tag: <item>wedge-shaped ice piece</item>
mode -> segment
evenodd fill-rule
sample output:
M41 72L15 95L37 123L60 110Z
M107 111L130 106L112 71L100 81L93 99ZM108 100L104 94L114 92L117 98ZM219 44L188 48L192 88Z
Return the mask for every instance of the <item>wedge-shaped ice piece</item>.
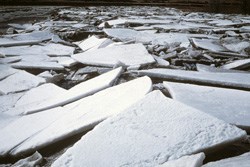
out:
M188 83L206 85L210 86L227 87L237 89L250 90L250 74L248 73L204 73L193 71L174 70L168 69L163 69L158 68L158 69L141 70L137 71L137 73L142 76L147 75L151 77L164 79L170 81L175 81Z
M0 139L1 143L5 143L0 145L0 157L2 157L7 156L10 151L17 146L29 138L48 126L49 125L60 118L60 117L64 115L66 110L60 107L57 108L39 113L21 117L8 125L1 129L0 130L1 137Z
M21 57L17 56L13 57L10 57L0 58L0 64L6 64L13 63L17 62L21 60Z
M70 57L53 57L49 60L59 62L57 63L65 67L71 67L77 64L78 62Z
M34 154L24 159L19 160L19 161L12 165L12 167L29 167L40 166L43 161L43 158L41 154L37 152L34 153Z
M221 67L221 68L226 69L234 69L239 70L243 69L247 68L246 69L250 68L250 59L244 59L240 60L237 60L231 63L226 64Z
M31 88L36 87L44 83L45 83L45 79L35 76L27 72L24 71L20 71L12 75L1 81L0 82L0 93L1 91L4 95L5 94L11 93L18 92L31 89Z
M89 38L88 38L85 40L79 43L78 44L79 47L84 51L86 51L90 49L97 48L103 43L108 40L110 39L106 38L102 38L100 39L93 35L94 36L92 36Z
M0 46L11 46L26 45L37 44L43 42L41 41L50 40L52 38L53 34L48 31L34 31L36 32L22 34L6 35L5 35L0 38Z
M200 154L190 155L188 156L184 156L176 160L169 161L161 165L157 166L158 167L201 167L203 163L203 161L205 158L205 154L203 153L198 153Z
M0 81L5 78L18 72L19 70L9 67L11 66L5 65L0 65L0 72L1 70L0 75Z
M116 28L118 29L104 29L104 31L108 36L119 39L122 41L134 41L132 40L136 41L137 35L138 37L141 33L137 31L130 29L120 28Z
M228 166L233 167L249 167L250 161L250 153L245 153L245 154L235 157L224 159L219 161L211 162L202 166L203 167L230 167Z
M170 82L164 82L164 86L168 89L173 99L177 100L183 103L198 109L209 114L214 116L229 123L236 125L246 130L250 130L250 110L249 112L250 105L249 101L250 97L250 92L246 91L230 89L220 88L205 86L201 86L189 84L176 83Z
M28 62L23 61L19 62L11 64L11 67L19 69L35 69L52 70L64 70L64 67L56 62L50 62L46 61L40 62Z
M116 65L117 64L122 63L126 65L127 66L140 65L144 65L149 64L155 62L154 58L148 53L145 47L141 44L132 44L128 45L123 45L104 48L87 52L72 55L72 59L73 58L80 62L84 64L101 66L112 67Z
M3 112L9 110L9 109L14 107L16 103L24 94L22 91L21 93L17 93L5 95L0 96L0 112Z
M146 77L141 77L143 78L136 79L117 86L106 89L91 96L84 98L79 101L75 102L64 107L69 112L65 113L63 117L59 118L51 124L45 129L36 134L25 141L17 147L13 149L10 153L12 156L16 156L31 152L36 150L47 146L55 142L59 141L76 134L92 129L96 125L102 121L109 117L117 114L129 107L136 102L144 97L144 95L151 91L152 85L150 78ZM23 127L30 126L30 122L23 122L24 126L16 127L21 132ZM38 114L39 113L34 114L30 116ZM38 119L41 120L41 118Z
M59 56L68 56L72 55L74 51L74 47L67 46L60 44L49 43L43 46L41 45L23 46L16 46L10 47L0 48L0 54L1 54L9 56L28 55L40 55Z
M210 51L219 52L224 52L229 50L227 49L220 44L219 41L220 40L208 39L200 39L192 38L192 41L195 46L199 48L205 49Z
M71 148L66 151L52 166L68 166L100 166L104 167L125 166L156 166L164 163L168 161L177 159L183 156L210 149L239 140L246 137L246 132L241 130L234 126L217 119L202 112L166 97L159 91L154 91L138 102L123 112L101 123L85 136Z
M245 71L235 70L231 70L220 68L218 68L206 65L200 64L196 64L197 70L197 71L201 72L214 73L248 73Z
M87 96L95 93L99 91L108 87L112 86L113 84L120 75L122 72L122 68L120 67L104 74L89 80L81 83L64 92L58 94L54 96L39 104L35 107L26 111L25 113L32 113L59 106L62 106L80 99Z

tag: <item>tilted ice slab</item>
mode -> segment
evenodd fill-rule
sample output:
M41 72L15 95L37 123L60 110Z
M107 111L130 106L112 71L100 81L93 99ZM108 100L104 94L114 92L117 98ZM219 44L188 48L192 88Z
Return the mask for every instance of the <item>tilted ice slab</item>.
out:
M40 131L47 127L52 123L57 120L66 113L67 110L65 110L61 107L60 107L53 109L42 112L41 113L33 114L27 116L23 116L14 121L0 130L1 137L0 140L1 143L5 143L0 145L0 157L2 157L7 156L10 151L32 136L36 134Z
M146 75L151 77L164 79L170 81L175 81L188 83L205 85L212 86L224 87L228 87L236 89L250 90L250 74L248 73L206 73L193 71L175 70L167 69L163 69L157 68L159 69L140 70L135 72L142 76Z
M40 55L59 56L68 56L72 55L74 51L74 47L66 46L61 44L47 43L49 44L41 45L24 46L20 46L6 47L0 48L0 54L2 54L8 56L28 55Z
M245 91L230 89L220 88L205 86L201 86L189 84L178 83L168 82L164 82L164 86L168 89L172 97L172 98L185 104L191 106L200 110L216 117L227 122L238 126L244 129L250 130L250 110L249 112L250 106L249 100L250 98L250 91Z
M97 126L92 131L87 134L71 148L66 151L52 166L68 166L100 166L104 167L123 166L156 166L164 163L168 161L177 159L183 156L193 154L208 149L239 140L246 137L246 132L241 130L234 126L217 119L202 112L166 97L159 91L154 91L138 102L123 112L103 122Z
M0 65L0 72L1 70L0 75L0 81L11 75L12 75L18 72L20 70L17 70L13 68L9 67L11 66L5 65Z
M99 49L97 48L105 42L106 41L110 39L106 38L102 38L100 39L93 35L93 36L90 37L83 41L78 43L77 45L84 51L86 51L90 49L96 48Z
M199 48L205 49L210 51L219 52L224 52L229 50L227 49L220 44L219 41L220 40L208 39L200 39L192 38L192 41L195 46Z
M218 68L206 65L201 64L196 64L197 70L197 71L201 72L214 73L247 73L246 71L234 70L225 69L221 68Z
M32 113L55 107L62 106L80 99L87 96L95 93L99 91L108 87L112 86L116 79L120 76L122 72L122 68L120 67L118 68L106 73L94 78L81 83L75 86L68 90L51 97L45 101L30 109L25 112L26 114L28 113Z
M199 154L184 156L176 160L169 161L161 165L156 166L158 167L201 167L203 163L203 161L205 158L205 154L203 153L197 153Z
M112 67L117 64L122 63L126 65L126 66L143 65L149 64L155 62L154 58L149 54L145 47L141 44L131 44L127 45L123 45L104 48L99 49L82 53L79 53L71 56L73 58L80 62L84 64L101 66Z
M22 61L20 62L19 62L11 64L11 67L19 69L35 69L52 70L64 70L64 67L56 62L42 61L44 62L28 62Z
M250 59L244 59L240 60L237 60L231 63L226 64L221 67L221 68L226 69L237 69L235 70L239 69L237 70L248 68L250 68Z
M211 162L202 166L203 167L249 167L250 161L250 153L249 152L242 155L235 157L224 159L219 161Z
M9 109L14 107L16 103L24 94L22 91L21 93L17 93L5 95L1 95L0 98L0 112L5 112L6 110L10 110Z
M9 115L4 113L0 113L0 128L2 129L3 128L18 118L19 117L11 116Z
M15 73L12 75L1 81L0 82L0 93L1 91L4 95L5 94L11 93L18 92L31 89L31 88L36 87L44 83L45 83L45 79L35 76L27 72L23 71L18 71L20 72Z
M9 35L5 35L0 38L0 46L11 46L26 45L37 44L43 42L41 41L50 40L52 38L53 34L48 31L36 31L31 33L17 34Z
M96 125L102 121L109 117L117 114L129 107L136 102L144 97L147 93L151 91L152 87L152 83L149 77L143 77L125 83L123 84L106 89L91 96L82 99L72 104L63 107L67 112L62 116L64 117L59 118L51 124L45 129L36 134L25 141L17 147L13 149L10 153L12 156L16 156L21 155L26 153L30 153L38 149L48 146L48 145L79 133L92 129ZM15 127L21 132L24 127L33 125L29 121L23 122L23 126ZM40 113L32 114L30 116L35 115ZM47 112L48 116L52 115ZM38 116L37 119L42 120ZM47 111L43 111L42 113Z

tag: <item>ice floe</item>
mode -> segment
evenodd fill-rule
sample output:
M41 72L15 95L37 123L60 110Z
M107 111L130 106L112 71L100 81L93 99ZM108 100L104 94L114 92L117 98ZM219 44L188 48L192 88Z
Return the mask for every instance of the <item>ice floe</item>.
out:
M0 81L11 75L12 75L18 72L19 70L13 68L7 65L1 65L0 63L0 71L1 69L0 76Z
M169 69L165 69L157 68L159 69L140 70L135 72L142 76L147 75L151 77L164 79L169 81L173 81L193 83L198 84L211 86L228 87L236 89L250 90L250 74L248 73L206 73L193 71L175 70Z
M152 56L151 56L143 45L139 43L140 44L134 44L124 45L109 47L82 53L80 53L72 55L72 59L73 58L80 62L84 64L91 65L101 66L112 67L121 62L122 63L127 66L140 65L145 65L156 62Z
M79 133L89 130L102 121L109 117L119 113L144 97L152 88L152 84L150 78L146 77L142 77L104 90L93 95L82 99L72 104L70 104L62 108L60 107L21 117L21 118L6 127L0 131L1 136L5 137L0 139L4 143L8 141L8 144L0 146L0 155L5 156L9 153L12 156L16 156L35 151L40 148L48 146L48 145ZM12 139L13 135L15 131L15 139ZM34 121L36 122L34 126Z
M212 51L219 52L224 52L229 50L227 49L220 44L219 41L220 40L208 39L200 39L192 38L192 41L193 43L196 47Z
M61 166L107 166L111 167L116 166L153 166L160 165L168 161L177 159L183 156L188 155L209 149L218 147L218 146L242 139L246 137L246 132L241 130L236 127L219 120L200 111L173 100L165 97L160 91L154 91L138 102L127 109L123 112L105 121L100 124L87 134L71 148L66 151L63 155L52 164L53 167ZM96 145L98 142L98 148Z
M28 62L23 61L19 62L11 64L11 67L19 69L35 69L52 70L64 70L64 66L61 65L56 62L42 61L44 62Z
M200 86L196 85L179 83L169 82L164 82L164 86L168 89L172 97L172 98L185 104L191 106L227 122L238 126L246 130L250 130L250 110L249 112L250 104L247 102L250 98L250 92L246 91L230 89L220 88L205 86Z
M235 69L237 70L246 69L250 68L250 59L243 59L241 60L237 60L230 63L226 64L222 66L221 67L221 68L226 69Z
M201 72L216 73L247 73L247 71L233 70L229 69L231 70L228 69L218 68L211 66L200 64L196 64L197 70L197 71Z

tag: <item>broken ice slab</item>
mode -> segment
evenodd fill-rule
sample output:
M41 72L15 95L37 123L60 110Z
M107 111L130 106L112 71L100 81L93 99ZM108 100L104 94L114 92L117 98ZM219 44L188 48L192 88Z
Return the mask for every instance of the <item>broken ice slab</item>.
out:
M200 64L196 64L197 70L197 71L201 72L212 73L248 73L245 71L235 70L231 70L220 68L218 68L211 66Z
M121 67L94 78L81 83L64 92L55 95L39 104L38 104L32 108L31 108L25 112L26 114L31 113L38 112L43 110L65 105L72 102L76 101L84 97L88 96L108 87L112 86L118 77L120 76L122 72L122 68Z
M5 47L22 45L26 45L37 44L47 40L50 40L52 38L53 34L48 31L34 31L36 32L20 34L9 35L5 35L1 36L0 41L0 46Z
M4 135L5 137L0 139L1 143L9 142L5 145L0 145L0 152L2 156L7 155L7 153L12 156L19 156L26 153L30 153L38 149L46 147L53 143L63 140L69 137L91 129L99 123L109 117L119 113L144 97L152 88L152 81L147 77L143 77L104 90L93 95L82 99L74 103L67 105L61 109L56 107L54 110L59 109L53 113L49 110L21 117L22 118L14 122L0 131L1 136ZM49 119L53 122L48 122L46 117L52 118L57 117L56 120ZM7 139L13 137L13 132L18 132L20 133L15 133L16 139ZM36 122L35 126L33 126L35 120Z
M13 63L17 62L21 60L21 57L17 56L15 57L10 57L0 58L0 64L6 64Z
M71 67L77 64L78 62L70 57L63 57L59 56L61 57L53 57L49 59L52 61L54 61L59 62L57 63L65 67Z
M248 73L202 73L194 71L173 70L169 69L163 69L157 68L159 69L140 70L134 72L142 76L146 75L154 78L158 78L170 81L182 82L187 83L197 84L211 86L225 87L230 88L246 90L250 90L250 74Z
M240 32L249 33L250 31L250 26L244 26L240 28Z
M45 71L41 73L37 75L37 76L45 79L46 81L46 83L56 83L62 80L63 78L64 80L64 74L62 73L56 74L58 73L53 73L53 74L48 71Z
M122 63L127 66L140 65L145 65L150 64L155 62L154 58L151 56L143 45L139 43L140 44L134 44L115 46L111 47L103 48L96 50L76 54L72 55L72 58L84 64L89 65L112 67L121 62Z
M49 125L63 116L66 112L63 108L59 107L58 108L52 109L45 112L34 114L27 116L23 116L17 119L6 126L4 128L0 129L1 138L0 139L1 143L5 143L0 146L0 157L2 157L7 156L10 151L14 148L19 145L26 140L37 133L38 132L44 129Z
M165 60L160 57L153 55L152 55L156 61L157 62L157 66L162 67L169 67L170 63L169 62Z
M1 70L0 75L0 81L11 75L12 75L18 72L19 70L13 68L7 65L1 65L0 63L0 72Z
M169 161L160 165L156 166L157 167L201 167L203 163L203 161L205 158L205 154L203 153L199 153L197 154L184 156L176 160Z
M24 159L19 160L19 161L12 165L12 167L32 167L39 166L41 165L43 161L43 157L42 156L39 152L35 152L35 153L28 157Z
M64 70L64 66L61 65L56 62L50 62L46 61L40 62L28 62L22 61L20 62L19 62L11 64L11 67L18 69L34 69L51 70Z
M228 166L233 167L249 167L250 161L250 153L249 152L242 155L238 156L225 159L224 159L217 161L208 163L202 166L203 167L230 167Z
M199 29L203 29L201 28L206 29L204 28L209 29L214 28L214 27L204 24L199 23L183 22L179 22L181 23L176 23L160 25L155 25L152 27L159 28L166 30L178 30L176 31L183 30L188 30Z
M196 46L194 47L201 48L207 50L213 51L216 52L224 52L229 51L229 50L221 45L219 40L209 39L201 39L193 38L191 39L193 43Z
M181 102L185 104L198 109L231 124L233 124L250 132L250 110L249 112L250 105L249 101L250 97L250 91L235 90L233 89L219 88L207 86L200 86L191 84L187 84L170 82L164 82L164 86L167 88L173 99Z
M202 112L166 97L159 91L154 91L121 113L101 123L77 142L73 147L69 149L58 159L53 163L52 167L63 166L99 166L106 167L123 166L155 166L160 165L168 161L177 159L183 156L193 154L202 151L206 151L210 149L216 149L222 145L237 141L246 137L246 132L241 130L234 126L217 119ZM95 143L99 143L97 148Z
M27 72L23 71L19 71L13 74L14 75L9 76L3 80L0 81L0 93L6 94L11 93L19 92L31 89L32 88L36 87L44 83L45 83L45 79L35 76Z
M3 112L9 109L14 107L16 103L24 94L22 91L21 93L17 93L5 95L0 96L0 104L1 104L0 108L0 112Z
M213 25L220 27L225 27L238 26L243 25L246 23L240 22L233 22L232 20L228 20L227 19L223 20L216 20L208 22L208 24Z
M249 69L250 67L250 59L243 59L241 60L237 60L230 63L226 64L222 66L221 67L221 68L226 69L231 69L240 70Z
M0 127L1 129L8 125L15 120L19 118L20 117L14 116L12 116L5 113L0 113Z
M90 37L83 41L79 42L77 42L77 44L83 51L87 51L87 50L95 48L96 49L97 49L107 42L110 42L107 44L111 44L112 41L110 39L106 38L98 38L94 35Z
M125 41L136 41L137 35L138 37L141 33L138 31L137 31L130 29L122 28L118 28L116 29L104 29L104 33L113 38L119 39L119 40L127 42Z
M230 38L229 41L229 43L225 43L222 45L230 51L240 53L246 49L246 48L250 48L250 42L243 41L239 40L234 40Z
M47 44L41 45L23 46L4 47L0 48L0 54L2 54L6 56L11 56L28 55L39 55L58 56L68 56L72 55L75 49L74 47L67 46L60 44L49 43Z

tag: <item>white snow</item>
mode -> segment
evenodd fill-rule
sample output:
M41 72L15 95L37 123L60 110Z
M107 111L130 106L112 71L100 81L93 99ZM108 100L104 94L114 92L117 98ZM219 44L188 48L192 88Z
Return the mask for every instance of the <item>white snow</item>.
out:
M144 97L144 95L151 91L152 85L150 78L146 77L142 77L125 83L123 84L106 89L97 93L92 96L87 97L63 107L68 112L63 112L63 115L60 115L53 123L47 124L46 128L40 130L41 123L44 119L48 119L45 117L41 118L38 114L47 115L47 117L54 117L53 113L46 111L41 112L22 117L22 118L31 118L30 121L26 120L16 126L16 125L6 127L4 130L5 139L6 139L12 136L5 136L6 131L10 133L14 131L20 131L21 133L16 133L15 135L18 140L19 145L9 152L12 156L16 156L31 152L48 145L79 133L92 129L96 125L102 121L109 117L117 114L129 107L133 104ZM23 130L23 128L29 127L33 128L28 131L37 131L36 135L32 136L33 135L25 136L27 140L26 140L20 144L23 134L27 134ZM16 144L12 144L11 139L8 144L12 147L6 145L1 148L2 152L6 152ZM38 118L40 122L36 122L36 127L32 126L33 122ZM4 135L3 134L0 130L0 135ZM58 110L57 113L62 111Z
M72 55L72 59L73 58L80 62L84 64L91 65L101 66L112 67L121 62L127 66L142 65L150 64L155 62L154 58L148 53L146 49L143 45L139 43L140 44L134 44L115 46L111 47L103 48L100 49Z
M245 91L230 89L220 88L205 86L200 86L196 85L179 83L169 82L164 82L164 86L168 89L172 97L172 98L185 104L191 106L216 117L227 122L238 126L244 129L250 130L250 110L249 112L250 106L249 100L250 98L250 91Z
M142 76L147 75L151 77L159 78L164 79L169 81L188 82L194 84L201 84L210 86L213 85L213 86L228 87L238 89L250 90L250 74L248 73L206 73L193 71L175 70L169 69L165 69L157 68L159 69L140 70L135 72Z
M66 151L63 155L52 164L53 167L74 166L100 166L104 167L123 166L154 166L162 164L168 161L177 159L183 156L192 154L235 141L246 137L246 132L239 129L238 128L181 103L165 97L160 91L154 91L135 104L130 107L123 112L101 123L88 133L71 148Z
M250 161L250 152L246 153L242 155L235 157L224 159L219 161L211 162L202 166L203 167L249 167Z
M155 167L201 167L203 163L203 161L205 158L205 154L203 153L197 153L199 154L184 156L176 160L169 161L161 165Z
M55 107L62 106L80 99L84 97L88 96L108 87L112 86L118 77L121 75L122 69L121 67L118 68L104 74L94 78L81 83L77 85L66 91L56 94L42 103L38 104L25 112L24 114L31 113L32 113Z
M5 94L11 93L18 92L31 89L31 88L36 87L44 83L45 83L45 79L35 76L27 72L23 71L18 71L20 72L15 73L12 75L8 77L1 81L0 82L0 93L1 91L4 95Z

